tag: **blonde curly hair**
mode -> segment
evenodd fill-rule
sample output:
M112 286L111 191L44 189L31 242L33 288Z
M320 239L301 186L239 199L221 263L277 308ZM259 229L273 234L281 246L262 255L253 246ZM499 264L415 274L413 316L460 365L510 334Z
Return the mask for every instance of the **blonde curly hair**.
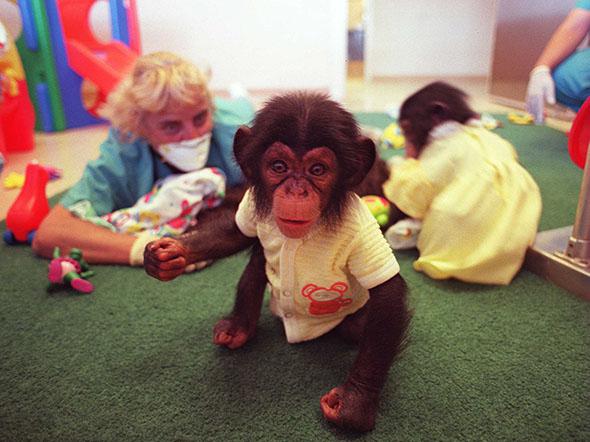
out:
M205 97L212 111L213 107L212 95L208 87L208 79L205 73L190 62L174 54L167 52L156 52L138 57L132 70L109 95L105 103L97 110L100 116L109 120L114 128L118 129L121 138L125 141L131 141L137 138L144 136L143 123L145 115L164 111L172 106L199 105Z

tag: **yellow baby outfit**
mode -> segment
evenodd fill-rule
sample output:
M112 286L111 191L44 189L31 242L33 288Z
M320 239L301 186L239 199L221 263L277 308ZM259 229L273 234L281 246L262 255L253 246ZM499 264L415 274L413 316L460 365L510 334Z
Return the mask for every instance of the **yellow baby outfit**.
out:
M481 127L474 127L453 122L447 122L436 127L431 133L430 141L418 159L408 159L398 166L392 166L390 178L384 185L385 196L408 215L423 221L417 244L420 255L413 267L435 279L455 278L469 282L491 284L509 284L522 265L527 247L534 241L541 211L541 199L538 187L531 176L518 162L517 155L512 145L501 137Z
M236 223L244 235L251 237L258 237L263 247L266 260L266 272L271 290L271 312L282 318L288 342L293 343L313 339L336 327L345 317L363 307L369 297L368 290L390 279L399 272L399 266L375 219L358 196L353 195L340 225L333 229L317 224L303 239L291 239L282 234L272 217L261 219L257 218L253 198L249 189L243 199L236 214Z

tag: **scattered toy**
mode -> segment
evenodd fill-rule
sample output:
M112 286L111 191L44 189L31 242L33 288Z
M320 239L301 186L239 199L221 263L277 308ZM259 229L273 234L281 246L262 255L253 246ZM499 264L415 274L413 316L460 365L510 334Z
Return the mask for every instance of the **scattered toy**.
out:
M507 115L508 120L512 123L518 125L530 125L534 123L534 118L531 114L524 112L512 112Z
M405 144L405 138L398 123L394 122L386 127L383 132L380 141L380 147L383 149L393 148L394 149L402 149Z
M361 198L375 218L380 226L386 225L389 221L390 205L389 201L382 197L373 195L368 195Z
M13 171L8 174L5 178L3 182L4 187L7 189L13 189L22 188L24 184L25 179L24 175Z
M482 113L479 119L483 127L489 130L493 130L494 129L503 127L503 123L499 120L494 117L490 114L484 113Z
M36 230L49 211L49 206L45 191L46 185L49 178L47 170L35 161L27 164L25 175L25 182L19 194L8 210L6 218L6 223L7 229L3 235L4 241L9 245L13 245L17 243L32 243Z
M61 256L59 247L55 247L52 259L48 266L48 278L51 284L47 287L49 292L56 284L61 284L70 286L75 290L82 293L91 293L94 289L93 284L86 279L94 275L93 271L89 269L89 266L83 258L81 250L76 248L72 248L68 256L64 257Z

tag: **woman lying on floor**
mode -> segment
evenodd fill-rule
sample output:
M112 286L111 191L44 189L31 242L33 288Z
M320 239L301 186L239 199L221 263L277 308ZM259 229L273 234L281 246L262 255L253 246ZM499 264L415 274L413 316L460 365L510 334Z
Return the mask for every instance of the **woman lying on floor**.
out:
M162 235L174 235L186 230L199 209L217 205L225 195L224 202L234 213L244 191L238 186L244 179L234 158L232 147L234 134L239 126L250 122L254 114L253 106L244 98L229 100L212 97L207 84L207 77L194 65L171 53L161 52L139 57L132 71L109 96L100 114L111 122L112 127L106 140L101 146L99 158L87 165L82 177L52 209L39 228L32 245L35 253L50 258L56 245L66 254L73 248L82 249L87 262L130 265L142 265L144 245ZM191 172L178 180L173 177ZM212 216L206 222L216 222ZM231 197L237 190L238 196Z

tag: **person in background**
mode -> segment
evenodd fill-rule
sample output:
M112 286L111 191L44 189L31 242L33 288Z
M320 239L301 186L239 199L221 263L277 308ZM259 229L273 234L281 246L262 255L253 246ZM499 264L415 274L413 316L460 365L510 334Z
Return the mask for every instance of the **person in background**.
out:
M237 202L241 196L242 174L233 157L233 137L239 126L250 122L254 115L254 108L247 98L241 97L229 100L213 97L208 87L207 78L195 65L169 52L158 52L139 57L130 73L109 96L99 113L111 123L108 136L101 146L99 158L89 162L81 178L52 209L37 230L32 246L34 252L43 257L50 258L56 246L66 253L73 248L82 249L87 262L126 265L142 265L145 245L156 237L148 231L135 234L110 229L94 220L133 206L144 196L150 194L158 183L172 175L195 171L206 166L222 172L226 180L228 194L237 188ZM211 223L215 217L209 217Z
M539 188L528 172L519 164L516 151L509 142L485 128L467 102L464 92L444 82L435 82L418 91L405 100L401 107L399 121L406 140L406 159L391 166L390 177L383 187L386 198L407 216L421 222L421 231L415 223L407 229L416 233L419 256L412 267L434 279L454 278L465 282L487 284L508 284L520 269L528 246L534 242L541 212L541 198ZM397 245L391 239L389 229L385 234L395 250ZM395 223L390 229L395 233L398 227Z
M574 8L560 25L552 36L536 62L530 74L526 96L526 110L532 114L537 124L543 123L544 119L545 103L553 104L557 102L577 112L586 99L590 94L590 48L576 50L590 31L590 0L577 0Z

